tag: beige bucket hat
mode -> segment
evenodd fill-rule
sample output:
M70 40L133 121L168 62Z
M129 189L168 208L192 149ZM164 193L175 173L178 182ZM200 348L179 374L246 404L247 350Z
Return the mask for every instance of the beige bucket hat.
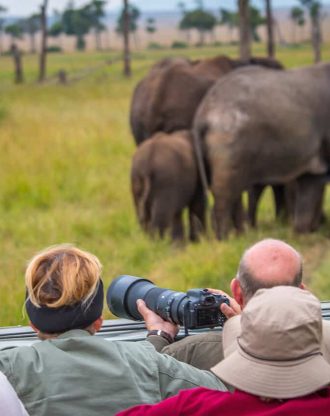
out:
M321 353L322 331L322 319L320 303L310 292L295 287L279 286L271 289L262 289L257 292L244 309L241 316L229 319L225 326L224 333L224 348L226 358L211 369L222 380L238 389L258 396L283 399L303 396L316 391L330 384L330 365L326 362ZM232 336L225 336L231 333L236 334L234 344Z

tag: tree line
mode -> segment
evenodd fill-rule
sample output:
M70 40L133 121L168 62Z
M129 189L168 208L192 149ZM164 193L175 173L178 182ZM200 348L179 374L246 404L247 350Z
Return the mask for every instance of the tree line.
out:
M94 33L96 49L102 50L101 33L107 29L105 22L107 0L92 0L79 7L75 7L74 2L70 0L63 11L56 10L49 26L47 16L48 0L43 0L38 12L7 25L4 17L6 9L0 5L0 53L3 52L3 34L5 33L11 37L11 48L16 65L20 65L20 53L14 41L26 34L30 40L30 53L36 53L36 33L41 32L39 80L44 81L46 74L47 37L49 36L57 38L63 34L76 37L76 49L84 50L86 46L85 36L89 33ZM217 25L227 26L231 37L234 29L239 30L239 53L241 59L248 60L251 56L251 41L259 41L258 26L265 25L267 29L267 52L269 57L276 57L274 34L277 25L273 15L272 0L264 0L264 14L248 0L237 0L237 6L235 11L222 8L218 16L205 9L203 0L195 0L196 6L188 11L184 2L179 2L178 6L181 14L179 24L179 29L184 32L189 44L191 30L197 30L199 37L199 44L204 45L206 35L214 36L214 31ZM290 15L294 26L302 27L306 21L305 12L309 15L312 30L311 37L315 62L319 62L321 58L321 49L322 35L321 31L322 5L319 0L297 0L298 4L290 10ZM116 32L123 37L123 50L124 72L128 77L131 73L130 64L130 37L136 33L138 26L138 21L141 15L140 10L128 0L123 0L122 9L117 17ZM157 30L155 19L149 17L146 22L145 30L151 35ZM18 76L17 81L22 80L22 74ZM17 73L22 73L21 67Z
M267 46L268 56L273 58L275 55L275 45L274 34L277 23L273 15L272 0L264 0L264 14L248 0L237 0L237 10L235 11L223 8L220 9L220 18L205 9L202 0L196 0L196 7L192 10L187 10L184 2L179 2L178 6L182 15L179 25L180 30L185 31L187 36L188 44L190 39L190 32L192 28L198 31L200 44L204 43L206 34L212 34L218 24L227 26L232 41L233 30L238 28L240 43L240 55L241 59L248 60L251 55L251 41L261 41L257 30L259 26L266 25L267 31ZM290 17L295 25L304 26L306 22L305 12L309 15L311 26L311 37L314 53L314 61L318 63L321 59L321 48L322 36L321 32L322 6L321 2L317 0L299 0L297 6L292 7L290 11Z

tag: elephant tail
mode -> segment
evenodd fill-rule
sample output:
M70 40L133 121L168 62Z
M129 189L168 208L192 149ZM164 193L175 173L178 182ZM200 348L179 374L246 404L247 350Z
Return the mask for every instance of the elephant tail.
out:
M148 203L151 187L151 183L150 178L147 174L142 176L132 177L132 187L138 219L141 225L146 230L150 221L150 208Z
M198 171L202 186L205 200L206 205L207 204L208 184L208 175L202 148L202 140L206 133L206 131L202 132L198 132L196 128L192 130L193 140L193 144L195 156L196 158Z

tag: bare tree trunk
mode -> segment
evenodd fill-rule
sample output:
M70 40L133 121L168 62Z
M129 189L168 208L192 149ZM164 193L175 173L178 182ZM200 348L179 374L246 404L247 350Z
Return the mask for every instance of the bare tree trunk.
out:
M292 44L296 44L295 45L297 44L296 31L296 24L297 23L293 22L292 27Z
M321 41L322 37L321 32L321 25L319 13L315 13L317 14L312 18L312 43L314 54L314 62L318 64L321 60Z
M205 42L205 32L203 30L199 30L199 38L200 38L199 42L201 46L204 46Z
M16 44L13 43L11 47L11 51L13 58L14 62L15 74L15 83L21 83L24 81L23 72L22 57L21 53Z
M239 12L239 18L240 40L240 58L244 61L248 61L251 57L251 34L250 23L249 4L249 0L238 0Z
M62 33L60 33L58 37L58 45L60 48L62 52L64 52L63 43L63 38L64 34Z
M35 33L30 33L30 52L31 54L35 54L36 52L35 37Z
M104 30L106 31L106 49L109 50L111 49L111 36L109 28L108 27Z
M101 33L98 29L95 29L95 38L96 50L100 51L101 50L102 50Z
M279 22L276 20L274 20L275 27L277 32L279 42L281 46L285 46L288 44L283 36Z
M134 41L134 46L136 50L139 50L140 44L138 35L136 31L134 31L132 36Z
M45 78L46 74L46 69L47 47L47 12L48 0L44 0L44 2L41 7L41 13L40 17L41 21L41 32L42 36L41 41L41 46L39 64L39 82L43 82Z
M128 0L124 0L124 31L123 35L124 39L124 74L127 78L131 76L131 62L129 38L130 32L130 24L129 7Z
M271 0L266 0L266 11L267 31L267 47L268 57L270 58L274 58L275 56L275 44L274 39L273 20L272 9Z
M0 30L0 55L4 52L4 48L3 44L4 34L3 30Z
M189 46L191 42L191 34L189 29L187 29L185 30L186 36L186 41Z

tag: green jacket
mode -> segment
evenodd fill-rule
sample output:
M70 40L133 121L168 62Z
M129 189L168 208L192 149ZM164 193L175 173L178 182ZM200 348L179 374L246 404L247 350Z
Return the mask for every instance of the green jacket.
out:
M107 341L100 337L94 336L83 330L71 330L54 339L36 343L32 346L0 351L0 370L7 376L30 415L59 416L67 415L92 416L112 415L121 410L141 403L155 403L177 393L182 389L204 386L220 390L226 390L223 384L213 374L196 369L171 357L157 353L149 342L137 342Z

